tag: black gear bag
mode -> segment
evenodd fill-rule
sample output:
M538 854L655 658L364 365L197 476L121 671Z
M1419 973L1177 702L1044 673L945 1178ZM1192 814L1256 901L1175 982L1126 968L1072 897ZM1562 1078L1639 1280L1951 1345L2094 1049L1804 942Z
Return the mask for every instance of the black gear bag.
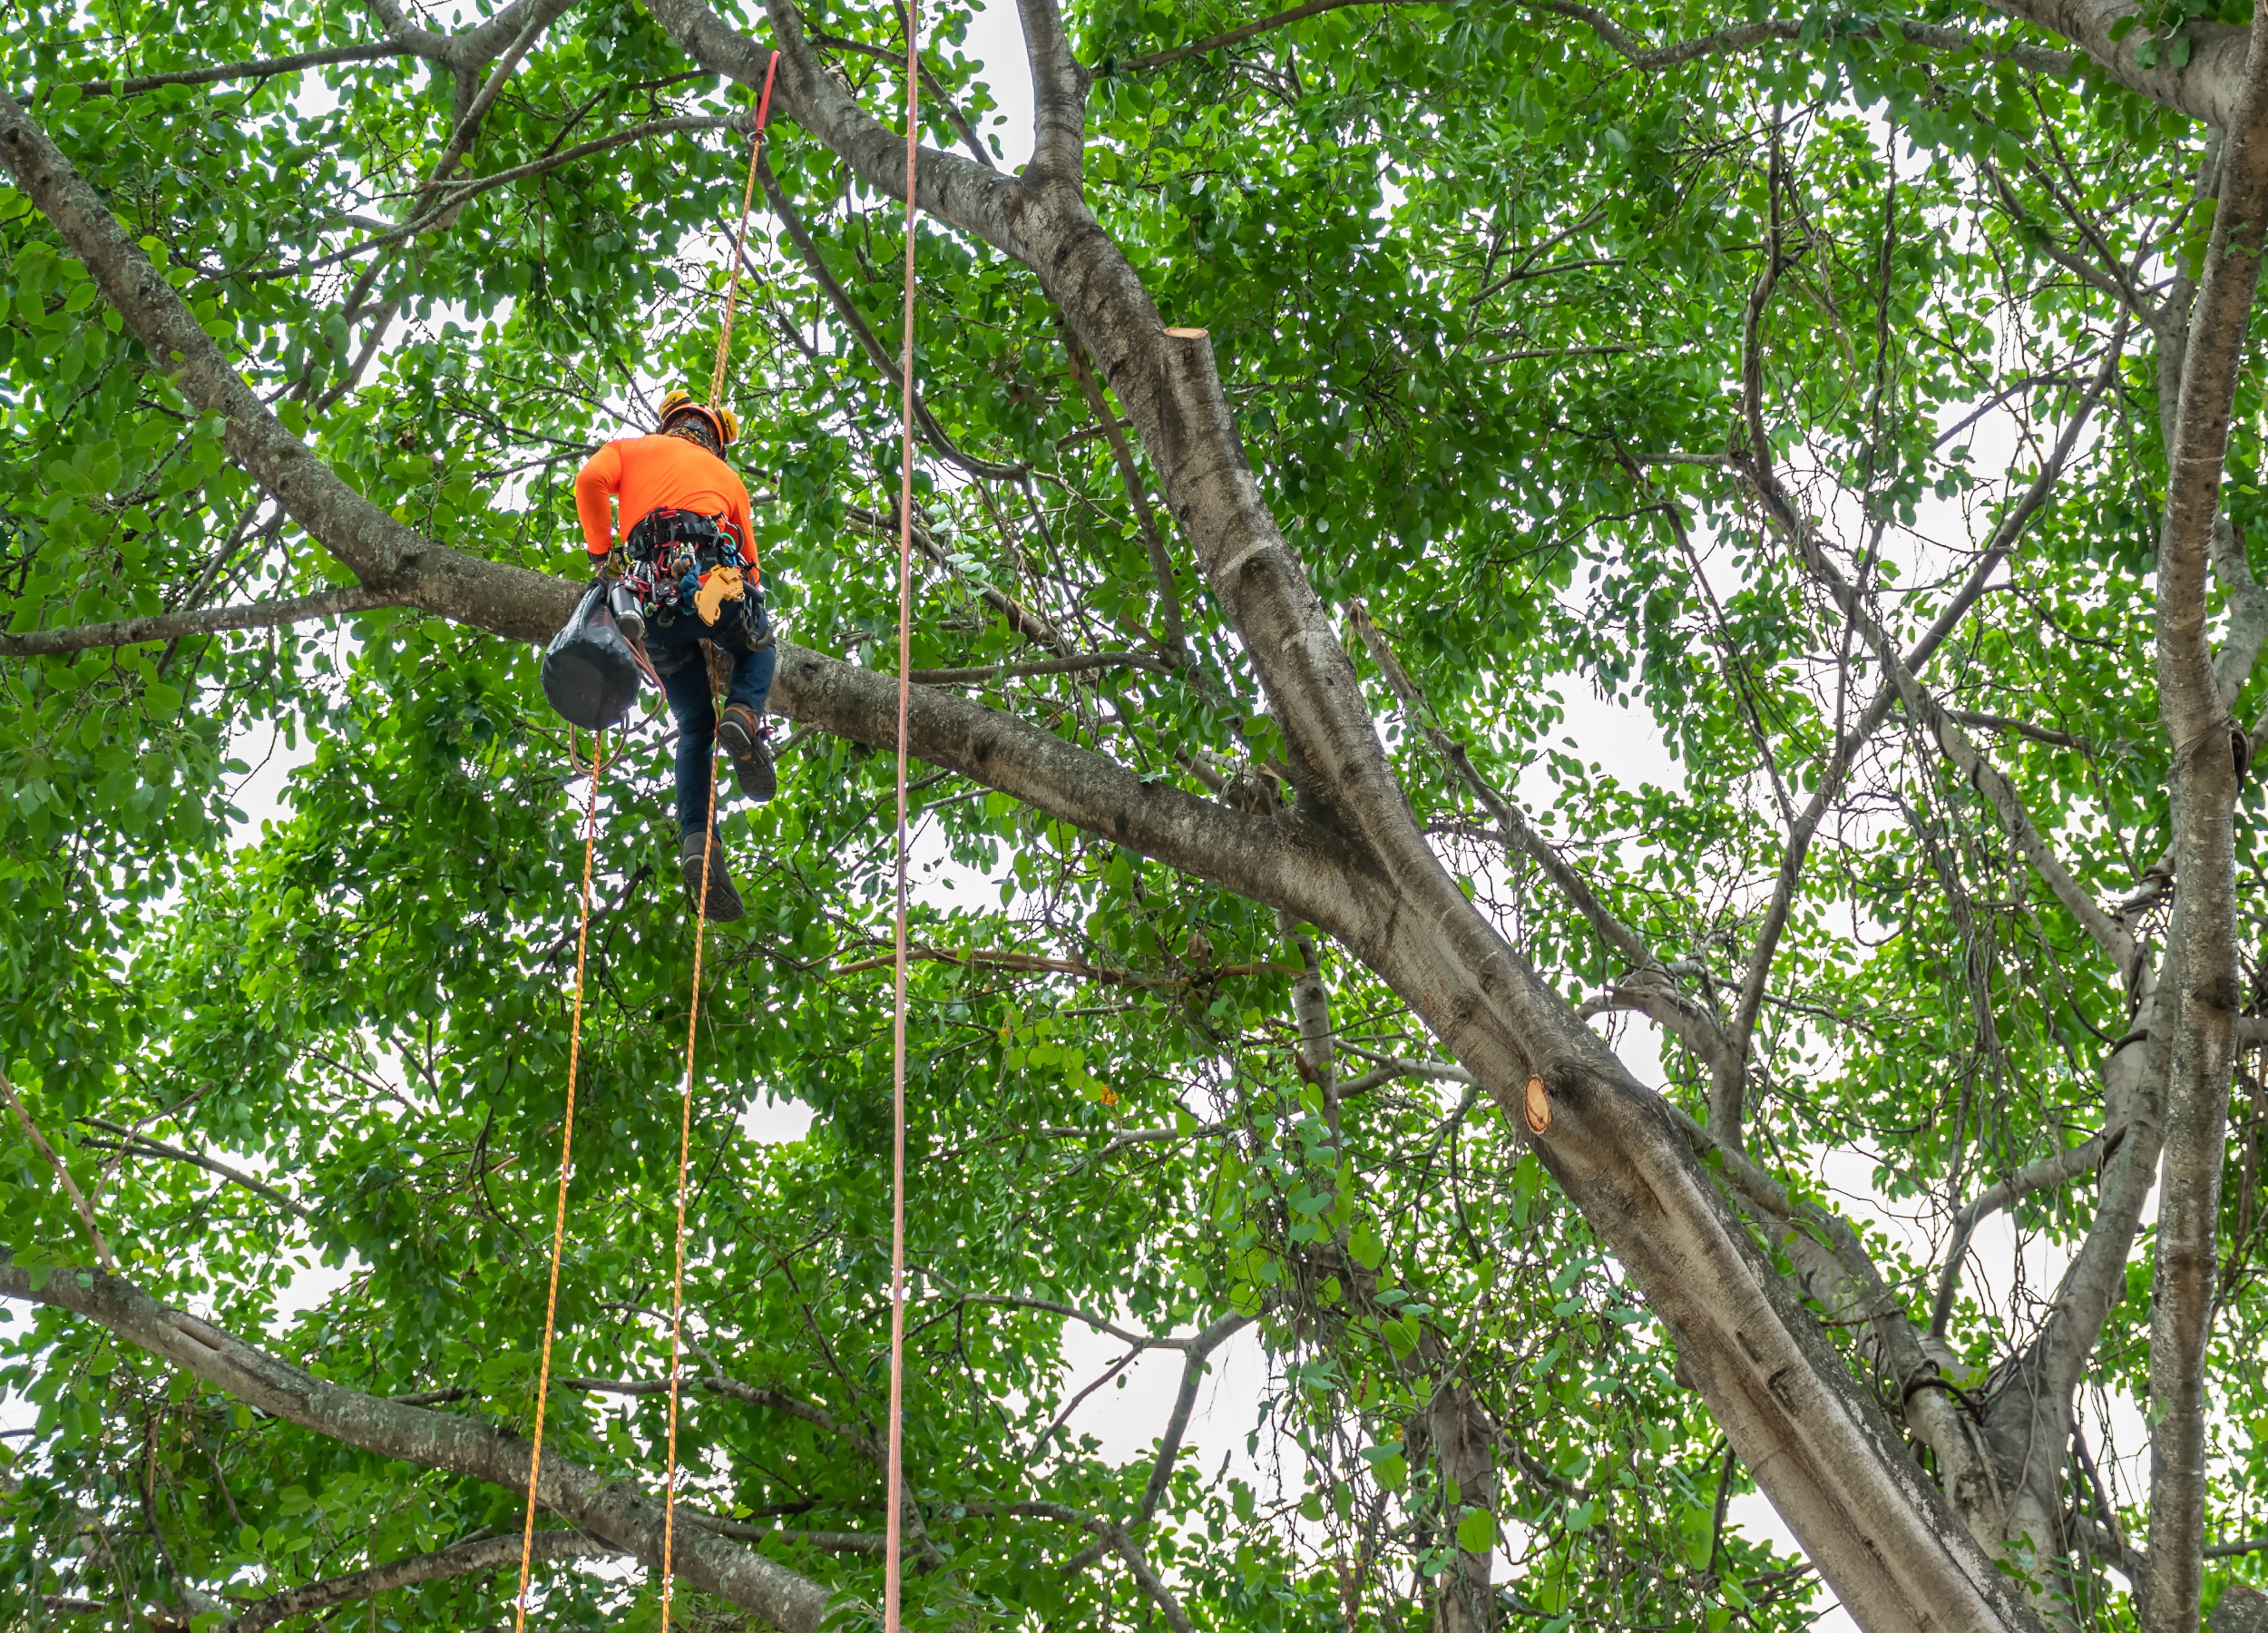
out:
M601 578L586 591L570 619L546 647L542 664L542 680L546 696L552 708L572 725L595 731L611 725L626 716L638 692L641 670L633 648L624 637L608 603L607 584Z

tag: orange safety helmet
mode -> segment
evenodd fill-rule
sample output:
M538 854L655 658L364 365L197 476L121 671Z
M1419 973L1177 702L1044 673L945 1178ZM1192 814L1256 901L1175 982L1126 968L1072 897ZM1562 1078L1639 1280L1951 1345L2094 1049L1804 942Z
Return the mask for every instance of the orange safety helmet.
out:
M688 414L698 414L707 419L717 434L719 448L728 446L737 441L739 432L738 419L729 408L709 406L698 401L687 390L675 387L665 396L660 409L660 428L665 432L672 422Z

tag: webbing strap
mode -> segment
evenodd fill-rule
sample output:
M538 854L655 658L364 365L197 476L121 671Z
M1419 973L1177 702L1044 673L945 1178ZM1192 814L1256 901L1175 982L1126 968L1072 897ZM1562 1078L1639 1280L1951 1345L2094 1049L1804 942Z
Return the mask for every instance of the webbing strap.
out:
M603 755L603 729L594 734L593 753L584 820L585 853L582 877L574 995L572 1012L570 1059L562 1129L558 1190L524 1514L518 1590L514 1609L514 1633L524 1633L541 1459L566 1212L583 1003L591 894L595 843L595 810Z
M904 1315L907 982L907 742L910 711L911 512L913 494L914 356L915 302L915 245L918 143L918 0L906 0L906 112L904 181L904 268L902 319L902 438L899 559L898 696L896 724L894 988L894 1109L890 1364L885 1536L885 1633L900 1633Z

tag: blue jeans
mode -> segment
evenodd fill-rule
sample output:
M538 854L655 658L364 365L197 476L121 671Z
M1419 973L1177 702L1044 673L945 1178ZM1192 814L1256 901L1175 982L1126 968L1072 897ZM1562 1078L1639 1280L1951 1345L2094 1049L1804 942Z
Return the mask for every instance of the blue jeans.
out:
M674 760L677 819L680 836L699 832L706 818L713 822L714 813L709 807L718 718L699 641L712 631L697 619L681 615L666 627L650 623L643 642L660 679L678 729ZM768 644L755 653L735 652L727 701L748 706L761 722L777 667L777 645Z

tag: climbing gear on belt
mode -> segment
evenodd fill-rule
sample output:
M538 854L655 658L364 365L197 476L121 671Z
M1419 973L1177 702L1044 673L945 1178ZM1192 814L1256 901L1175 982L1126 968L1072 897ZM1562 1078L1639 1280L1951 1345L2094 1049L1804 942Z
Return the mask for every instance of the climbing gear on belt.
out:
M705 624L717 623L717 601L738 598L734 592L741 583L738 544L716 518L698 513L664 508L650 513L631 528L621 552L628 558L622 581L645 607L652 623L666 628L683 613L693 609L709 576L718 569L731 569L730 587L720 583L708 608L699 613ZM761 647L743 645L739 650L755 650Z
M718 740L732 761L738 783L742 794L756 803L766 803L777 794L777 773L767 730L749 707L737 703L727 706L718 729Z
M738 601L745 592L739 572L733 566L726 565L711 569L702 575L693 599L694 609L705 624L715 625L722 604L727 600Z

